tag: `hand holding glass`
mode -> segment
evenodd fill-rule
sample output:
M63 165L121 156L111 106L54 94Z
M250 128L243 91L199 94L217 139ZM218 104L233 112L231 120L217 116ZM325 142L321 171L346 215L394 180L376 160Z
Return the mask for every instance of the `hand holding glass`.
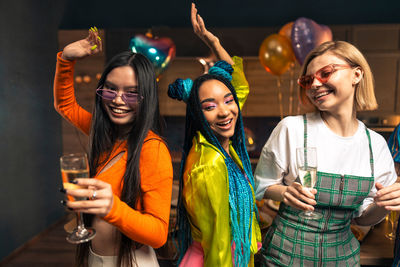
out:
M313 188L316 182L317 178L317 153L315 147L302 147L296 149L296 156L299 176L302 186L309 190ZM304 211L299 214L299 216L305 219L319 219L323 216L319 213L311 211Z
M78 189L83 187L72 183L70 182L78 178L89 178L89 171L88 162L86 154L82 153L78 153L74 154L65 155L60 158L60 162L63 185L64 189ZM71 243L77 244L86 242L92 239L95 235L95 229L91 228L85 228L83 221L79 212L77 212L77 227L66 239ZM75 198L71 196L67 196L69 201L77 201L84 200L87 198Z

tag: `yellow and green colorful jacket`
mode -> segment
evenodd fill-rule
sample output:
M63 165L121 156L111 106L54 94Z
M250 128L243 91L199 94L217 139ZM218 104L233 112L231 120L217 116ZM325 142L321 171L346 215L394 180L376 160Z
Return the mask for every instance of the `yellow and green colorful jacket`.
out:
M183 191L184 203L189 219L191 230L193 240L200 243L204 252L204 266L233 266L231 248L231 236L229 202L229 190L228 171L224 160L225 156L198 131L186 160L183 178L184 182ZM240 108L242 108L247 98L249 91L249 87L243 71L242 58L234 57L233 59L235 63L233 66L232 82L239 100ZM251 250L252 257L249 266L254 266L254 255L258 250L258 242L261 242L261 235L256 215L253 211L252 221ZM230 144L230 154L232 158L239 167L243 169L242 162L232 146ZM252 187L254 204L255 205L254 189Z

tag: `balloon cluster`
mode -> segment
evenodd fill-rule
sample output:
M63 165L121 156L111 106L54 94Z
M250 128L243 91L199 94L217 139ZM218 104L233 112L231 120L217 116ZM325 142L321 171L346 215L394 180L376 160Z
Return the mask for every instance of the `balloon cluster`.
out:
M176 52L176 46L170 38L166 37L159 38L152 35L149 31L146 35L138 34L131 38L129 47L132 51L136 53L140 53L146 56L153 64L157 78L159 78L162 72L167 68L171 61L175 58Z
M281 28L278 34L269 35L262 43L259 50L259 59L264 68L271 74L280 76L293 66L296 58L300 65L301 65L309 52L314 48L324 42L332 40L332 33L329 27L325 25L321 25L310 19L302 17L294 21L286 24Z
M277 76L278 100L281 120L283 117L283 109L282 84L281 75L290 69L289 92L289 100L288 111L290 115L294 110L293 100L294 98L294 77L294 67L296 60L301 65L302 65L306 57L311 50L324 42L332 40L332 33L329 27L324 25L320 25L308 18L301 17L293 22L290 22L284 25L280 30L278 34L270 34L262 43L259 50L259 58L260 62L267 72ZM297 113L299 113L299 105L297 108Z

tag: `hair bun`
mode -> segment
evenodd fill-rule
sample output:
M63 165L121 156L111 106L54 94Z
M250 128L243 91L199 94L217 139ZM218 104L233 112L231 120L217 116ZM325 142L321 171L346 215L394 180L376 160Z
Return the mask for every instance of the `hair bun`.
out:
M225 61L222 60L215 63L214 66L209 69L209 74L220 76L230 81L232 80L232 77L233 69L231 65Z
M193 83L192 79L188 79L184 80L179 78L177 79L176 79L174 83L170 84L168 87L168 96L173 99L178 99L176 100L182 101L182 100L186 103L189 97Z

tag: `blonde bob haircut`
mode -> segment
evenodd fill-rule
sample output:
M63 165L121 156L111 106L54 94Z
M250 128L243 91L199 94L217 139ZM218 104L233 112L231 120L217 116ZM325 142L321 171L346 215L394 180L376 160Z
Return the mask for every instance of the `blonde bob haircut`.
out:
M378 105L375 97L374 88L374 81L372 72L365 58L362 54L356 47L349 43L344 41L330 41L322 44L311 51L306 58L301 69L300 77L306 74L307 68L310 62L315 58L328 52L329 52L342 59L348 63L353 68L360 67L363 73L363 76L359 83L356 85L355 92L354 104L357 111L368 111L377 109ZM299 89L299 96L301 105L308 111L316 110L316 108L310 101L306 94L306 90L300 86Z

